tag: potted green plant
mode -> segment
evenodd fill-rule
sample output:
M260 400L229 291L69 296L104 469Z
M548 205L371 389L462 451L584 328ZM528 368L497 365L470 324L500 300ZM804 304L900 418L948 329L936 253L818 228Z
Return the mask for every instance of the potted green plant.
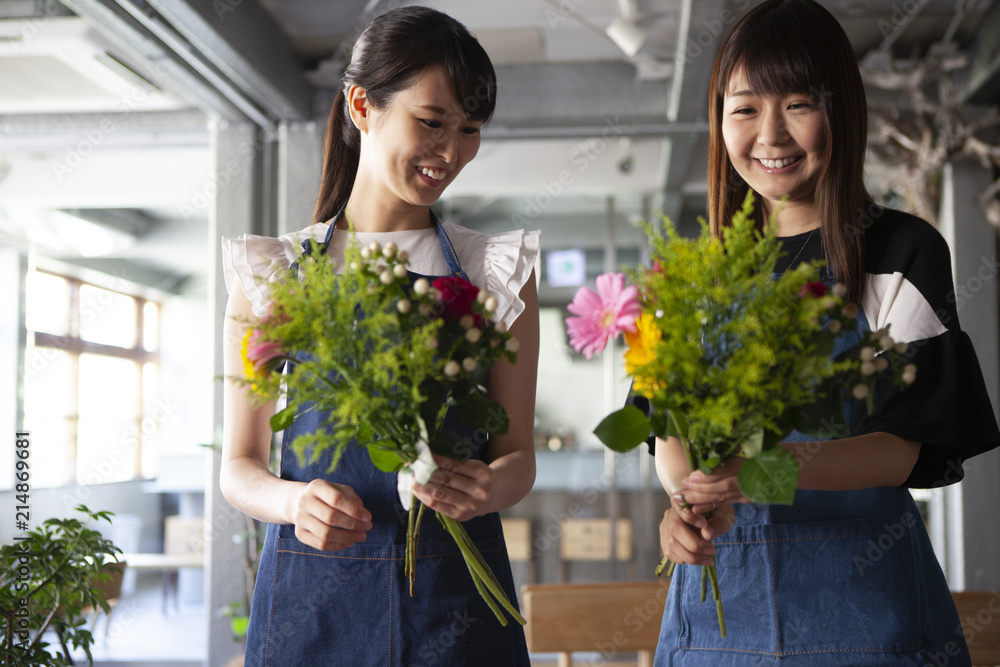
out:
M70 650L83 649L92 665L91 645L93 641L92 633L85 627L88 610L100 609L107 613L111 610L99 585L111 579L111 570L117 566L119 549L99 532L88 527L91 522L104 520L110 522L111 513L106 511L93 512L82 504L75 509L87 516L84 521L74 518L52 518L8 544L0 546L0 664L15 666L43 665L47 667L74 665ZM59 646L53 646L45 639L54 634Z

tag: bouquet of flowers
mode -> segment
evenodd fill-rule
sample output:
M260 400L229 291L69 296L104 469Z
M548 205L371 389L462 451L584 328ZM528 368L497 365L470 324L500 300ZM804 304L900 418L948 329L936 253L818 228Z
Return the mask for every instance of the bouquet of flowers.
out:
M708 474L734 456L746 458L737 477L741 492L754 503L792 504L799 476L796 458L777 444L794 430L831 439L848 435L844 404L852 398L866 400L869 412L874 409L875 382L883 377L902 386L914 382L916 367L905 362L906 344L896 344L885 330L860 334L856 343L834 355L838 336L857 329L857 305L842 301L847 289L837 283L830 290L820 279L821 262L810 262L775 277L773 268L782 251L773 225L756 232L752 216L753 196L749 196L720 240L713 238L704 220L699 239L682 239L667 219L664 234L647 224L653 267L629 272L630 286L622 273L597 278L598 293L582 287L570 305L567 326L572 346L589 357L621 332L626 340L625 368L633 383L633 392L648 399L649 415L630 405L607 416L594 431L600 440L615 451L626 452L653 435L680 439L690 468ZM710 579L723 637L725 627L715 565L702 569L702 601ZM656 573L670 565L665 558Z
M466 424L488 435L507 432L508 418L503 406L487 397L484 382L492 364L503 357L514 363L519 344L502 325L489 320L498 303L495 298L460 277L408 280L407 253L390 243L382 247L376 242L362 249L353 240L345 252L345 271L338 276L334 264L318 250L303 255L294 271L269 286L271 300L268 314L249 328L243 343L244 383L260 403L285 396L285 406L270 419L274 432L289 427L296 416L315 409L330 412L328 427L297 436L291 444L300 461L315 462L329 452L331 472L348 446L365 446L375 468L396 475L401 504L408 512L405 566L413 595L417 544L425 506L413 501L412 482L426 483L437 467L431 452L464 461L471 455L472 445L444 426L446 413L454 408ZM507 622L500 605L521 624L526 623L506 595L461 523L435 511L438 520L459 546L475 585L503 626Z

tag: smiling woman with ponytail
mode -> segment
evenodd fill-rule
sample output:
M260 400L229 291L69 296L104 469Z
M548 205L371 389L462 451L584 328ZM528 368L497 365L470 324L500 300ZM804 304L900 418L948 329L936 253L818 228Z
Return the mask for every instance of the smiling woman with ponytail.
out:
M496 79L490 59L474 37L455 19L425 7L406 7L382 14L358 39L329 116L320 191L312 224L295 233L275 238L248 235L223 240L223 257L229 297L224 345L227 377L240 375L240 344L249 325L269 314L268 283L286 273L314 241L330 261L340 265L352 231L361 244L394 245L408 254L409 280L458 276L495 297L494 320L507 326L521 344L516 363L499 362L489 371L488 392L509 414L508 432L485 439L450 412L447 422L473 453L467 461L435 456L438 467L426 484L413 483L413 495L427 507L461 522L512 602L517 603L498 512L520 501L532 487L535 473L533 426L538 344L538 311L535 270L539 254L539 232L519 230L488 236L439 219L430 208L478 152L481 131L495 107ZM364 447L349 447L332 473L327 459L300 464L287 445L295 436L329 428L330 415L317 410L303 412L285 432L279 475L269 470L271 405L253 406L239 382L226 382L221 489L233 506L269 524L253 595L245 665L480 665L486 667L529 667L523 628L515 622L502 627L477 591L459 548L436 520L421 523L416 582L412 598L405 570L406 513L401 509L394 474L376 471Z

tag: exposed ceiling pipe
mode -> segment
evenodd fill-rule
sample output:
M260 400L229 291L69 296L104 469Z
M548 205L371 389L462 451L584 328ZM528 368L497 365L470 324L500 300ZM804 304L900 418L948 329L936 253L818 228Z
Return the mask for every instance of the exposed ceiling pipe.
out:
M531 139L558 139L600 137L605 136L659 139L671 135L697 135L706 134L709 130L709 124L698 122L687 122L685 123L621 123L615 126L613 132L605 125L534 127L521 125L508 127L492 125L483 133L483 141L497 141Z
M277 130L277 124L251 100L244 95L239 89L200 56L186 41L181 38L169 27L157 18L146 13L131 0L115 0L119 6L127 12L152 34L163 42L166 46L214 87L228 100L265 132L268 137L273 136Z

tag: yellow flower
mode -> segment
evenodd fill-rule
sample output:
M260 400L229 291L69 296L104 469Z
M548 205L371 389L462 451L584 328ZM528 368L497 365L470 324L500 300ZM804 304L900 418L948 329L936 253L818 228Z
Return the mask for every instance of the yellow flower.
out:
M662 339L662 333L657 326L654 317L651 313L643 312L636 321L636 329L635 333L624 332L624 337L629 349L625 352L626 372L632 374L635 369L646 365L656 357L655 345Z
M633 388L640 393L650 390L655 391L662 388L662 384L651 380L636 372L656 358L656 346L662 338L662 333L656 324L654 316L650 313L643 312L636 321L636 329L634 333L625 332L624 336L628 349L625 353L625 368L627 373L633 377Z
M248 349L253 331L252 329L248 328L243 338L241 346L241 358L243 365L244 375L247 380L253 380L257 378L253 362L248 359ZM256 384L252 384L251 388L256 390Z

